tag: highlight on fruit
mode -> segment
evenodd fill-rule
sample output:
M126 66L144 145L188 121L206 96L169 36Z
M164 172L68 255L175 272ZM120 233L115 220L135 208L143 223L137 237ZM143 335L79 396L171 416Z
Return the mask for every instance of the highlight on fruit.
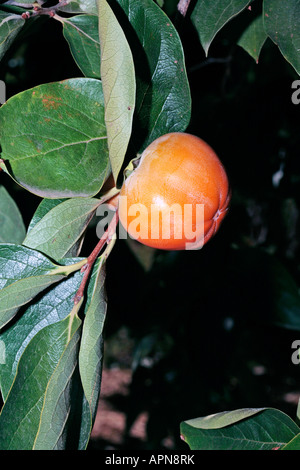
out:
M212 148L200 138L186 133L170 133L160 137L154 141L145 149L140 158L138 165L125 180L118 196L118 204L119 218L121 225L119 237L125 239L127 235L143 244L154 248L166 250L192 250L199 249L215 235L228 211L231 195L228 178L224 166Z

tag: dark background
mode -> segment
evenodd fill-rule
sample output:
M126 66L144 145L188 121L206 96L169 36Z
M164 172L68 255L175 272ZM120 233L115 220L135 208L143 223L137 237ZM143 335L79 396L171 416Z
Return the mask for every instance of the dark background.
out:
M202 250L194 252L155 252L119 241L109 259L107 270L108 311L105 329L105 370L129 376L125 393L116 388L106 399L106 408L120 414L126 426L121 427L118 440L100 432L94 434L89 447L93 449L171 448L187 449L179 436L180 421L222 411L245 407L276 407L295 418L300 391L299 367L291 362L292 342L300 337L300 333L295 326L300 314L299 294L290 295L291 275L296 285L300 286L299 253L299 217L300 145L299 124L300 107L291 103L292 82L299 77L270 40L264 46L258 64L235 43L250 18L247 10L227 24L214 40L207 60L189 18L183 22L175 15L174 2L168 1L166 8L179 31L184 47L192 97L192 117L188 131L203 138L215 149L227 169L233 192L230 212L216 236ZM7 98L32 86L81 75L72 58L58 22L45 19L35 30L15 43L0 64L0 77L7 83ZM1 181L15 199L27 225L41 200L16 186L2 172ZM84 245L84 254L89 254L95 243L95 228L91 227ZM133 437L130 433L131 426L141 414L145 417L143 430ZM281 169L283 173L278 185L273 185L273 176Z

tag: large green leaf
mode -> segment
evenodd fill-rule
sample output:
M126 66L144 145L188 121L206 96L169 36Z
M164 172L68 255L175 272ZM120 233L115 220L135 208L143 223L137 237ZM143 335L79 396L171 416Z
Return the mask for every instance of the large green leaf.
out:
M16 95L7 101L0 109L0 142L2 149L2 159L6 162L0 165L6 171L21 185L30 191L42 197L55 198L81 196L92 196L100 190L110 171L108 155L106 130L104 120L104 106L101 82L95 79L79 78L41 85Z
M3 398L5 401L16 373L19 360L26 347L34 336L42 329L49 325L65 319L73 307L75 293L77 292L83 275L79 270L74 274L52 286L27 305L22 309L22 313L16 322L13 322L4 329L0 334L0 339L5 349L5 362L0 363L0 386ZM61 260L66 265L78 262L80 259Z
M125 35L112 10L106 0L98 0L99 34L101 50L101 76L103 87L105 106L105 121L107 130L110 160L113 174L116 182L122 166L131 134L133 116L135 104L135 93L136 89L135 78L135 73L132 55Z
M7 324L16 314L21 307L29 302L41 292L51 285L61 280L72 272L80 267L75 265L68 267L54 264L46 257L42 254L26 247L10 244L0 244L0 328Z
M239 39L238 44L240 46L258 63L260 53L263 46L267 38L267 35L264 28L262 15L260 15L250 24Z
M92 78L100 78L100 46L98 26L98 17L94 15L78 15L71 18L61 18L63 26L63 33L69 45L72 54L75 61L85 76Z
M248 6L251 0L198 0L191 15L191 19L199 35L200 41L207 56L210 45L217 33L222 29L225 24Z
M264 0L263 7L264 26L267 33L273 41L279 48L285 58L294 68L299 75L300 73L300 4L299 0L289 0L287 3L280 0Z
M9 48L19 32L23 26L25 22L21 15L9 13L8 12L0 11L0 61L4 55Z
M253 409L237 410L204 417L183 422L180 429L182 437L192 450L269 450L282 447L297 435L300 430L293 420L279 410L273 409L263 408L261 409Z
M44 328L37 333L30 342L23 353L19 362L16 376L0 415L0 425L1 433L0 450L30 450L36 445L43 445L45 450L58 446L60 437L63 436L64 427L68 424L69 392L67 385L71 383L70 379L75 368L76 354L73 354L79 341L79 330L81 323L75 311L71 311L65 319ZM44 441L45 423L49 420L52 430L49 440Z
M57 205L44 215L29 232L24 240L23 245L38 250L47 255L55 259L59 259L64 257L69 253L71 249L80 239L100 203L99 199L91 198L72 198Z
M117 0L128 20L124 21L124 14L119 16L129 40L134 59L137 81L136 112L134 142L135 151L141 151L159 136L169 132L184 131L190 122L191 102L189 85L186 72L184 55L180 37L170 20L153 0Z
M21 244L25 238L26 232L22 216L15 202L12 198L7 191L4 186L0 185L0 243L7 242L12 243Z

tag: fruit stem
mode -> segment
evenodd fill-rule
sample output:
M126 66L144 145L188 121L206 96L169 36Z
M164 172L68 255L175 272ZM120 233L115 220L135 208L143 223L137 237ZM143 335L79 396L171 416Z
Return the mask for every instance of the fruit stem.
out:
M87 282L91 271L95 262L100 254L101 251L106 243L109 247L110 242L114 239L119 218L118 211L117 209L106 231L92 252L88 257L86 262L82 268L81 267L81 272L85 272L80 285L74 298L74 305L78 304L81 299L82 299ZM106 258L110 251L110 250L107 251Z

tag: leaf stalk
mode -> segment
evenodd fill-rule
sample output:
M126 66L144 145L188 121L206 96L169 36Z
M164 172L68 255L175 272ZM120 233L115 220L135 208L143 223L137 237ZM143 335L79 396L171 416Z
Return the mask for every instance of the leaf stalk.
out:
M82 299L86 285L92 269L95 262L99 256L104 246L107 245L107 247L103 254L107 258L113 246L113 243L115 239L116 229L119 218L118 211L117 209L106 231L103 236L99 241L94 249L81 269L81 272L84 272L84 275L78 290L74 298L74 303L75 305Z

